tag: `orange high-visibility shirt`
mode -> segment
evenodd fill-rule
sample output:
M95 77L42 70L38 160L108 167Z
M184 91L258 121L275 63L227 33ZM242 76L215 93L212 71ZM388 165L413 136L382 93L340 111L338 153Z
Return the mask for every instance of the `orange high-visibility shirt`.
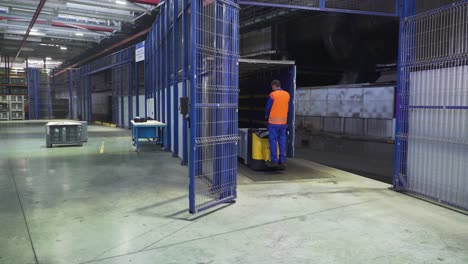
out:
M273 101L271 109L269 114L269 118L268 123L271 124L282 125L287 124L288 114L289 103L290 97L289 93L283 90L279 89L270 93L270 99Z

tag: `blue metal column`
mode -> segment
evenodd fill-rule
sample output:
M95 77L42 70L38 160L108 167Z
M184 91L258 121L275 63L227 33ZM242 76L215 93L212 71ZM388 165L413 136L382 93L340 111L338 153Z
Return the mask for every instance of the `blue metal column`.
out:
M324 9L326 6L326 0L320 0L319 4L319 8Z
M29 66L28 59L26 59L26 70L27 76L26 74L27 80L28 98L28 109L29 107L28 115L28 119L31 120L31 98L32 100L31 93L31 81L30 79L31 69L29 69Z
M161 121L161 114L159 110L160 103L159 101L161 97L161 76L162 68L160 64L161 50L160 39L161 41L160 33L161 23L161 18L162 17L158 16L155 27L154 31L153 46L154 47L153 52L153 58L152 62L153 66L152 71L156 74L156 78L154 80L152 84L154 88L153 91L154 114L154 118L159 121Z
M188 26L188 4L189 0L183 0L183 8L182 6L183 11L182 16L182 46L183 44L182 51L182 97L188 97L187 86L189 77L188 74L188 47L189 49L188 40L189 29ZM183 125L183 130L182 134L183 140L183 151L181 165L187 165L188 159L188 122L184 116Z
M136 99L136 116L138 116L140 115L139 108L139 74L139 67L138 62L135 61L135 77ZM146 61L146 58L145 59Z
M143 74L144 84L144 111L146 119L148 117L147 108L148 93L151 87L152 90L152 86L149 85L148 79L150 75L149 66L149 62L150 60L145 58L145 60L143 63L144 67L143 71L144 75ZM150 48L147 48L152 46L147 43L145 43L145 57L149 57Z
M38 89L38 78L37 69L33 69L34 77L34 111L35 119L39 119L39 106Z
M134 119L133 118L133 88L132 90L133 83L133 79L132 75L133 71L133 67L132 67L135 60L133 59L132 58L132 49L128 47L128 58L129 62L127 64L127 74L128 81L127 79L128 85L128 101L127 105L128 109L128 119L129 117L128 123L129 128L131 123L130 120Z
M69 111L70 119L73 119L73 69L70 69L69 72Z
M123 86L123 73L122 75L123 69L121 65L118 66L120 79L119 83L120 107L120 127L124 127L124 105ZM118 54L119 58L119 62L122 62L123 60L123 52L119 52Z
M162 16L160 29L161 43L161 50L160 54L161 58L160 65L162 71L161 78L161 82L162 84L160 88L161 90L161 97L159 101L161 102L161 107L158 109L161 109L161 118L162 122L166 123L166 118L165 120L166 112L165 114L166 109L165 104L166 88L165 90L166 84L166 80L168 80L164 77L166 76L167 67L165 58L166 54L166 49L165 40L167 36L166 33L166 9L167 1L166 3L165 1L164 6L161 10L161 18ZM166 142L164 142L164 146L166 147ZM167 137L164 139L167 140Z
M179 103L178 82L178 74L179 68L178 59L179 59L178 55L179 49L178 50L179 45L178 36L178 0L173 0L173 48L174 53L173 62L173 71L174 75L173 80L173 108L172 110L173 114L174 132L173 130L174 143L173 147L174 149L173 153L173 157L178 157L179 149L179 120L178 107Z
M79 67L78 72L79 76L77 76L76 85L77 83L77 119L81 121L82 119L82 112L81 114L82 108L82 100L81 96L82 92L81 89L81 85L82 69L80 68Z
M170 152L171 148L172 130L171 126L172 124L171 115L171 108L170 110L171 102L171 83L170 54L171 41L170 36L170 10L171 0L166 0L165 5L165 17L166 21L165 26L165 60L166 74L165 78L166 78L165 82L166 96L166 106L165 110L167 119L166 120L167 128L166 126L167 131L165 141L165 149Z
M91 122L93 121L92 110L92 76L93 75L89 74L87 76L88 95L88 121ZM90 71L90 65L88 65L88 74Z
M163 113L163 98L164 94L163 91L164 80L163 75L164 77L164 71L165 67L163 65L163 38L164 12L164 8L161 9L162 14L157 18L160 18L157 28L157 43L156 41L157 49L157 67L158 73L157 94L155 100L155 114L157 111L158 120L164 122Z
M48 95L48 117L50 120L53 116L52 109L52 88L55 92L56 88L56 83L55 76L53 74L54 71L51 71L52 75L52 86L49 90Z
M295 142L295 103L294 105L296 94L296 66L291 66L289 70L290 75L291 83L289 84L291 88L290 94L291 96L290 100L291 104L290 104L288 116L289 124L289 141L291 142ZM290 157L294 157L295 151L294 147L294 143L293 143L288 146L289 150L289 155Z
M195 186L196 168L195 157L197 149L195 145L192 145L195 140L197 124L196 105L195 107L196 99L196 82L198 82L197 75L198 63L198 59L196 53L196 43L198 43L198 35L196 29L198 25L197 16L199 7L199 0L191 0L191 28L191 48L190 52L191 60L191 65L190 69L191 71L190 78L191 76L190 95L190 120L191 124L190 135L190 141L191 145L189 146L190 150L189 159L189 209L190 213L196 213L195 192Z
M393 185L396 190L404 190L407 185L407 181L406 177L407 173L407 156L408 142L403 137L408 134L409 129L408 125L401 124L408 121L408 111L401 106L408 106L407 102L401 100L407 100L404 94L409 93L408 89L409 83L409 78L405 78L405 73L402 63L407 60L403 56L409 56L409 54L405 54L405 50L402 49L406 40L405 18L414 15L416 11L415 0L400 0L401 5L399 9L400 13L399 51L398 54L398 76L397 87L396 110L395 144L394 159L394 172Z

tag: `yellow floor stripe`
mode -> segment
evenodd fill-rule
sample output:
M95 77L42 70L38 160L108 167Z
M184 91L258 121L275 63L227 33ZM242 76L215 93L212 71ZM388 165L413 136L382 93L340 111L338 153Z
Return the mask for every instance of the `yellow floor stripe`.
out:
M99 152L101 155L104 154L104 141L102 141L100 149L100 152Z

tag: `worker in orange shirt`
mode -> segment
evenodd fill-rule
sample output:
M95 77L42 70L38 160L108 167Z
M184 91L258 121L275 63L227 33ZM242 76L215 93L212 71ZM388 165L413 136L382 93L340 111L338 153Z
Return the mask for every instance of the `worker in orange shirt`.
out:
M286 159L286 146L287 136L288 116L290 96L289 93L281 89L281 84L279 80L274 80L271 84L273 92L270 93L267 105L265 119L268 120L269 141L270 149L270 162L267 162L267 166L284 166ZM278 161L277 147L279 143L279 159Z

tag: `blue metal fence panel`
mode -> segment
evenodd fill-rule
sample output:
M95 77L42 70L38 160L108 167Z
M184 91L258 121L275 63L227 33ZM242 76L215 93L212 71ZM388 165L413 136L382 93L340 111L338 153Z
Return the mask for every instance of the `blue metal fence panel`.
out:
M402 20L400 36L400 72L397 105L397 121L394 187L399 190L412 192L449 205L468 210L468 139L468 55L468 46L466 42L468 38L468 1L465 0L436 10L416 15L414 1L407 1L404 10L405 15L411 15Z
M196 213L221 203L234 200L236 196L237 178L237 160L238 122L237 112L238 104L238 88L237 84L238 74L238 12L239 8L233 1L226 1L216 0L208 4L200 0L191 1L191 76L190 99L190 116L191 120L190 141L189 170L190 176L189 197L190 213Z

